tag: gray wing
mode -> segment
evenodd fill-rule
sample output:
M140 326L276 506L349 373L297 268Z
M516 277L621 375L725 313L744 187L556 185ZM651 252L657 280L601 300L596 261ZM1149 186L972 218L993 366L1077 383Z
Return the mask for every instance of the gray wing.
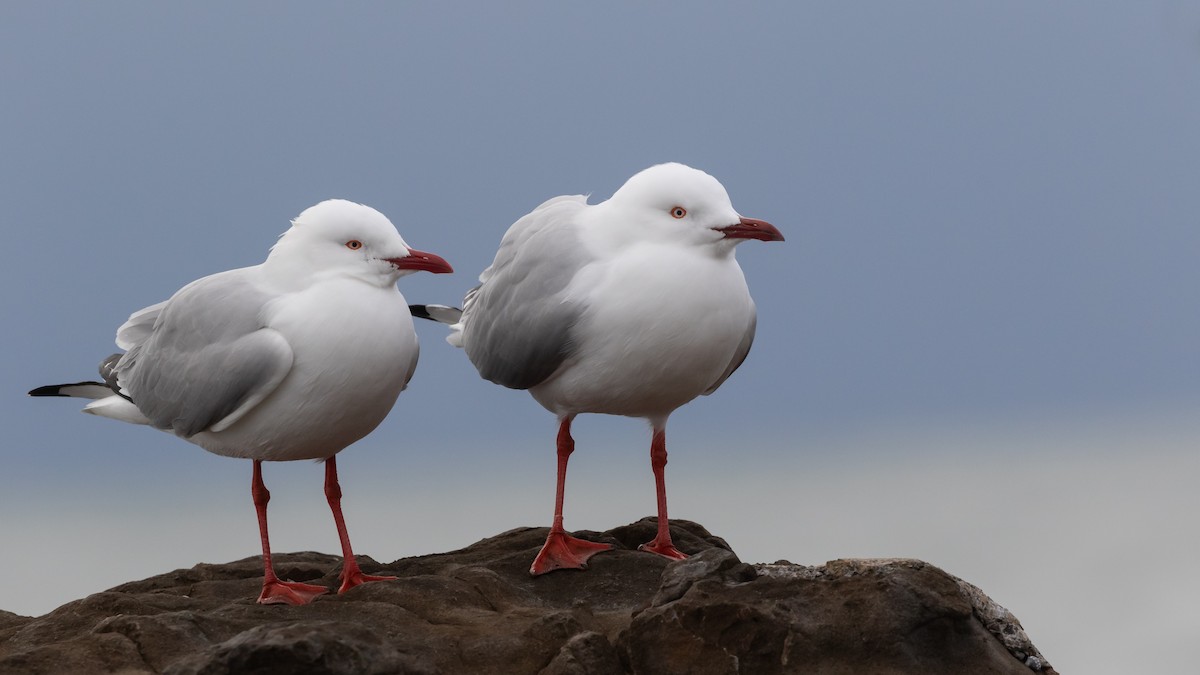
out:
M755 336L756 328L756 309L752 307L750 322L744 335L731 361L723 373L711 387L702 394L708 395L716 391L742 364L745 360L750 350Z
M586 206L586 196L564 196L549 200L516 222L504 236L493 263L480 276L481 285L470 291L464 301L462 324L462 345L483 378L514 389L527 389L549 378L573 351L570 334L583 308L566 298L566 290L577 272L591 261L580 240L577 217Z
M127 321L118 328L115 341L119 348L127 351L135 349L151 335L163 308L167 305L167 300L153 305L149 306L131 314ZM113 392L127 399L130 399L121 389L118 383L118 374L117 367L125 354L118 353L111 355L103 360L99 367L99 372L106 386Z
M149 337L158 318L163 308L167 305L167 300L150 306L133 313L126 322L117 329L116 343L122 350L130 350Z
M203 430L221 431L252 409L277 387L290 370L294 354L283 336L262 324L262 309L272 297L247 283L247 268L206 277L185 287L160 307L149 332L122 357L115 367L119 386L154 426L187 438Z

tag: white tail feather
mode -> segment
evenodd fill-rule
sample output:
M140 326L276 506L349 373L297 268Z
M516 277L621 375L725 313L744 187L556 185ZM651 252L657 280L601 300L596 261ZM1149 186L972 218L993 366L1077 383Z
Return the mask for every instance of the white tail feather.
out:
M460 322L463 311L460 309L443 305L431 304L426 304L424 307L429 317L441 323L454 325Z
M94 401L83 408L83 412L134 424L149 425L149 421L131 401L116 395L111 395L105 398Z

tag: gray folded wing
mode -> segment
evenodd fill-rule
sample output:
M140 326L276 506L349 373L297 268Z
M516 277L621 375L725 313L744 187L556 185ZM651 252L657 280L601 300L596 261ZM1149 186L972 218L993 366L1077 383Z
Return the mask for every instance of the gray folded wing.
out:
M504 236L492 265L480 275L481 285L470 291L463 302L463 347L483 378L514 389L527 389L549 378L572 353L571 332L583 308L566 297L566 290L577 272L591 261L580 240L576 217L587 206L584 196L564 196L549 200L516 222Z
M716 382L709 387L703 394L708 395L716 391L742 364L745 360L750 350L755 336L756 328L756 310L752 305L751 312L751 318L747 329L734 355L726 369Z
M157 310L151 329L146 330L144 321L125 333L132 346L115 366L119 386L154 426L187 438L203 430L221 431L251 410L277 387L290 370L294 354L281 334L262 325L263 308L273 298L247 282L246 268L210 276L190 284L166 302L143 311ZM121 330L127 330L140 311Z
M126 322L118 328L116 340L117 346L124 350L129 350L147 339L150 335L156 322L167 302L165 301L150 306L133 313Z

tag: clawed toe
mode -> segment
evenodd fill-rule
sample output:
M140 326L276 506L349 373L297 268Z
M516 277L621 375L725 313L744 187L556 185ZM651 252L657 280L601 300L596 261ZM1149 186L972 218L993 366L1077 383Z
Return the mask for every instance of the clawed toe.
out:
M276 580L264 581L263 589L257 601L260 604L279 604L302 605L309 604L317 597L329 591L325 587L297 582L291 582Z
M340 594L347 592L350 589L365 583L396 580L396 576L380 576L363 574L360 570L355 569L347 573L342 573L342 584L338 592Z
M552 531L530 568L530 574L535 576L561 569L586 569L588 559L598 553L612 549L612 545L593 542L573 537L563 532Z
M651 552L664 557L675 560L682 560L689 557L677 549L669 540L661 543L656 539L652 541L638 546L639 551Z

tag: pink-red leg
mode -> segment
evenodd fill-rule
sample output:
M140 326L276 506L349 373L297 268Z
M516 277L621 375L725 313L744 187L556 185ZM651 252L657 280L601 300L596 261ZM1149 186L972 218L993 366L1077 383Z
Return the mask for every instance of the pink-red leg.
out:
M673 546L670 533L667 506L664 470L667 463L667 453L665 443L665 429L656 425L653 432L651 448L651 461L656 483L657 509L658 513L657 532L655 539L639 546L639 550L651 552L673 559L684 559L688 557Z
M343 593L354 587L367 582L395 580L396 576L379 576L367 575L362 572L354 556L340 505L342 494L340 486L338 482L335 457L330 457L325 462L326 471L324 488L327 499L334 518L342 549L344 561L341 576L342 584L338 592Z
M570 536L563 527L563 510L566 472L569 457L574 449L574 442L569 431L573 416L566 416L561 419L557 440L557 477L555 510L553 524L545 542L530 568L530 574L536 576L560 569L586 569L587 560L597 553L611 549L611 545L592 542Z
M264 579L262 591L257 602L261 604L282 604L301 605L308 604L316 597L327 592L325 587L302 583L279 580L273 569L269 541L266 512L270 494L262 481L261 460L253 460L252 496L257 514L263 553Z

